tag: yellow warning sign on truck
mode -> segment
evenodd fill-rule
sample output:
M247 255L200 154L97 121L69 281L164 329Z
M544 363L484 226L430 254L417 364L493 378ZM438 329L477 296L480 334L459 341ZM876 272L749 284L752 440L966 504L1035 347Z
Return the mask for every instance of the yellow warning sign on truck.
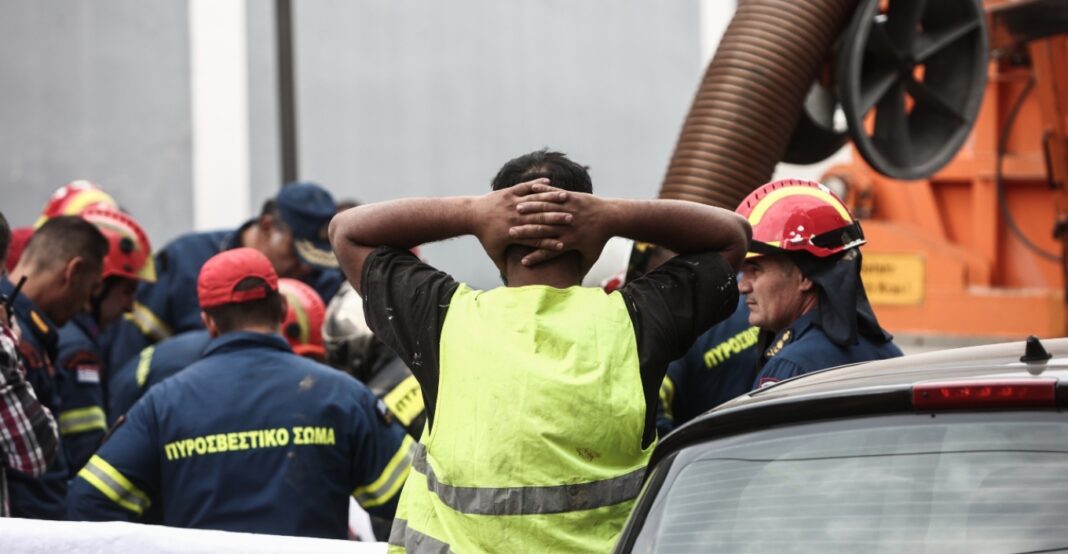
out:
M925 287L925 259L919 254L867 252L863 255L862 278L868 297L873 305L921 305L924 299Z

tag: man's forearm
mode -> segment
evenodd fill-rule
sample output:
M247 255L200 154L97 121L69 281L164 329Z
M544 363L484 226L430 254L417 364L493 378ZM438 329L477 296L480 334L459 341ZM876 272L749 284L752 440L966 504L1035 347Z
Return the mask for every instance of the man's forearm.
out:
M408 198L359 206L346 211L334 218L331 224L331 240L341 239L356 245L369 247L386 246L408 249L422 244L474 233L474 223L477 215L473 213L474 197L448 197L444 198Z
M730 264L737 266L741 263L752 231L745 219L731 211L691 202L676 200L645 200L611 199L606 207L608 214L605 225L610 234L659 245L681 254L703 251L720 251Z

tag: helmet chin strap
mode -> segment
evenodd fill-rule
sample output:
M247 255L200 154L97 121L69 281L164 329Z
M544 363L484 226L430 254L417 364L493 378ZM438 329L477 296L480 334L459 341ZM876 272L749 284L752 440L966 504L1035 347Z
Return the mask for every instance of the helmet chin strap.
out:
M90 315L98 326L103 326L102 315L102 304L119 279L112 277L106 277L103 281L99 292L91 296L90 301Z

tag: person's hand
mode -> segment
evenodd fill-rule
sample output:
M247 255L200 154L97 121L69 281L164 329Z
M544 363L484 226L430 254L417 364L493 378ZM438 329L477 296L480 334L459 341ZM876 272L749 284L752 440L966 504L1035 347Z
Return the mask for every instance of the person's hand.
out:
M522 261L524 265L533 266L555 258L565 252L576 251L582 256L584 269L588 269L597 259L610 235L605 226L605 220L609 204L606 200L590 194L563 191L544 183L532 183L531 194L523 198L515 208L522 217L551 216L558 219L562 214L572 215L570 225L527 223L522 223L509 229L509 235L516 244L525 241L539 241L536 251L524 257ZM547 196L556 201L544 201Z
M548 186L548 179L537 179L477 197L475 209L476 219L473 225L474 233L489 256L503 273L505 266L505 251L509 245L517 244L548 251L561 251L565 245L557 238L569 226L573 218L571 214L552 208L561 206L568 198L568 193ZM517 207L522 203L533 203L541 208L526 213L521 212ZM509 232L511 228L522 228L526 230L523 237L512 236Z

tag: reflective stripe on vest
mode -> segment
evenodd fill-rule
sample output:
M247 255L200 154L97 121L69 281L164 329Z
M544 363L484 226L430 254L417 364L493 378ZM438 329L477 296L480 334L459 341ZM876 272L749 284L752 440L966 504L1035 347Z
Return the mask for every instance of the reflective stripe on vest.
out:
M636 498L641 489L645 468L615 478L592 482L552 486L510 487L506 488L456 487L439 482L427 461L425 445L416 443L412 468L426 477L428 489L435 493L442 502L454 510L467 514L500 516L560 513L592 509L616 504Z
M418 554L453 554L449 545L434 538L409 528L406 521L402 519L395 519L391 531L388 542L389 546L402 547L407 553Z

